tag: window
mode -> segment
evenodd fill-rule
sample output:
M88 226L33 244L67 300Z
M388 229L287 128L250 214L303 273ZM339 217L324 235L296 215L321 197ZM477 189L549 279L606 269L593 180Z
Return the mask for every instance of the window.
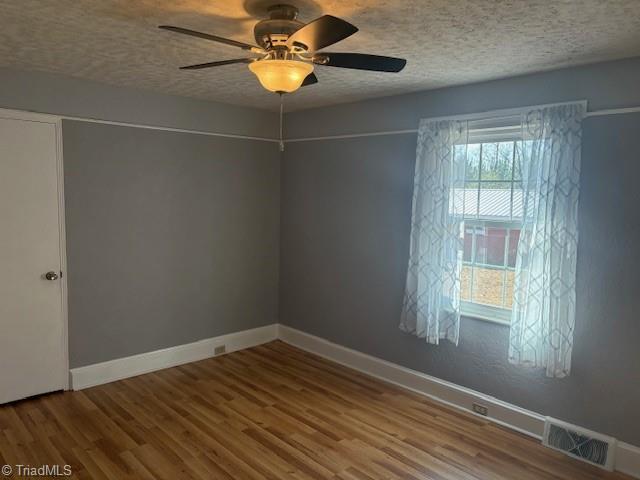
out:
M464 218L464 239L461 284L461 314L504 323L509 322L513 296L516 254L520 236L520 225L522 217L522 172L523 148L531 147L529 142L523 142L516 127L506 127L469 130L469 143L455 146L455 154L466 156L464 188L453 195L456 212L461 212Z

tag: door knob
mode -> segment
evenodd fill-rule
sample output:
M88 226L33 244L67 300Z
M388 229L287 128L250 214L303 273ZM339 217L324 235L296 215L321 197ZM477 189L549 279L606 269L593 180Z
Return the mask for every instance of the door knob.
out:
M45 274L45 278L48 280L53 281L58 279L59 277L58 273L57 273L53 271L50 271Z

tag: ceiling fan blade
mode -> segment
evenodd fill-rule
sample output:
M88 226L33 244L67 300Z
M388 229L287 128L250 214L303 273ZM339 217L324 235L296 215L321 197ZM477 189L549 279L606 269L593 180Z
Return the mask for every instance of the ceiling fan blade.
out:
M288 38L287 43L288 47L299 46L305 48L309 51L314 52L340 41L350 36L358 31L357 27L339 18L329 15L325 15L312 21L301 28L294 33Z
M301 87L302 87L318 83L318 79L316 75L312 72L306 77L301 85Z
M210 62L180 67L181 70L195 70L232 64L246 63L250 63L254 60L247 58L240 59L235 59L219 61Z
M263 50L258 47L238 41L217 36L192 30L184 28L173 26L166 25L162 25L158 27L158 28L192 36L224 44L241 48L245 50L254 50L252 49Z
M406 63L405 59L391 57L354 53L339 53L319 52L313 59L314 63L321 65L345 68L385 72L399 72L405 67Z

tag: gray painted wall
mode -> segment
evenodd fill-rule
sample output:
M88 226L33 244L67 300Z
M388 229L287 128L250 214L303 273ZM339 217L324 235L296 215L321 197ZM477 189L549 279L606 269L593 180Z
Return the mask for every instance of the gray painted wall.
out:
M277 322L279 215L279 152L276 144L72 121L63 121L69 298L70 366L76 367L195 341L201 339Z
M15 109L61 115L185 129L273 138L278 136L278 116L273 112L157 93L128 88L118 87L76 78L40 72L29 72L0 67L0 108Z
M282 162L281 206L280 322L343 345L476 390L523 407L603 432L636 445L640 444L640 349L637 345L640 335L638 282L640 230L640 188L640 114L588 118L584 123L584 134L577 293L578 305L572 375L564 380L547 379L542 372L512 367L507 361L508 327L477 320L462 319L460 344L456 347L446 343L435 347L398 329L408 256L412 192L416 139L414 134L293 143L289 143ZM591 108L640 105L640 61L624 62L456 88L291 114L287 123L302 136L384 129L416 128L419 116L431 116L556 101L589 98Z

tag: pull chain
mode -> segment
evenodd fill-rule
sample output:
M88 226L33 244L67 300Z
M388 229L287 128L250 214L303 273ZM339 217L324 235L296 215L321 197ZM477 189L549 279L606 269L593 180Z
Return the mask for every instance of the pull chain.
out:
M279 133L279 147L281 152L285 151L284 150L283 131L283 93L279 93L280 97L280 102Z

